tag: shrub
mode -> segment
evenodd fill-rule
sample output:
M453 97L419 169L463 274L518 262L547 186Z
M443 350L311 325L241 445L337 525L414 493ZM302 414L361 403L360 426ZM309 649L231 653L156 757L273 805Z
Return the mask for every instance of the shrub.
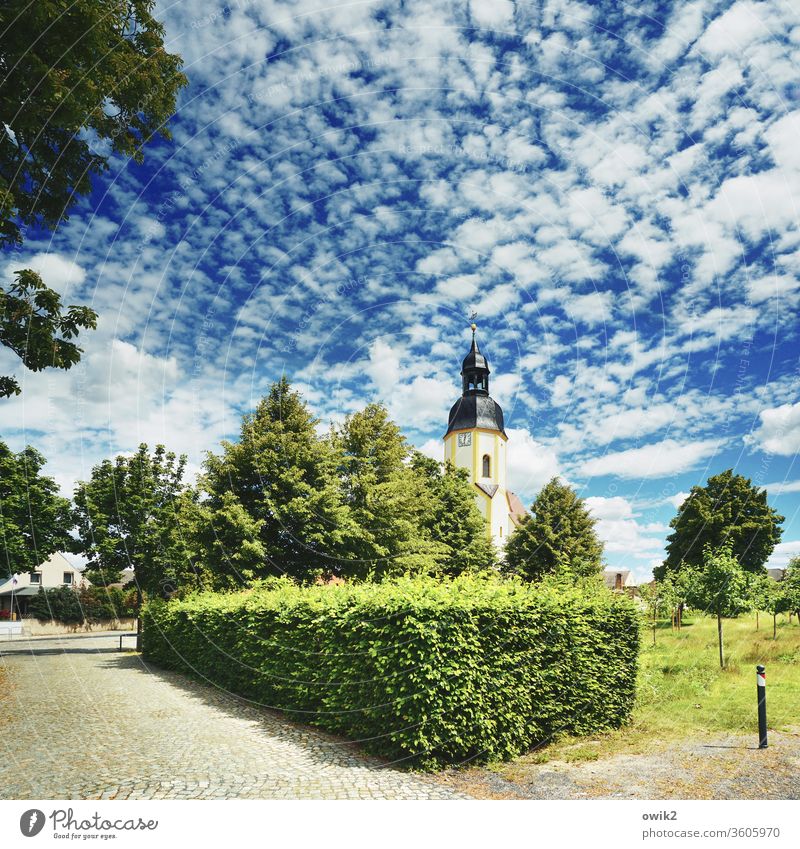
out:
M29 612L41 621L56 621L65 624L73 624L96 623L135 615L133 607L133 594L114 587L79 587L62 586L48 589L40 588L38 594L29 601Z
M37 595L31 598L28 607L29 612L41 621L57 621L67 624L83 624L84 618L78 593L69 586L62 586L45 590L41 586Z
M508 758L559 731L585 733L620 725L633 707L639 634L637 614L631 601L602 589L550 587L476 576L463 576L446 582L420 576L376 584L353 584L300 587L281 579L239 594L198 594L181 601L152 601L144 610L144 654L152 662L196 675L215 685L284 711L291 717L358 740L371 752L424 769L463 761Z

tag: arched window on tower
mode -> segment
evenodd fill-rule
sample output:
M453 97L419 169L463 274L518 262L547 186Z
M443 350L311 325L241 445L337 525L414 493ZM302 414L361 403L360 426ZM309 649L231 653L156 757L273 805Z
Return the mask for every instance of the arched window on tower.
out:
M482 465L482 477L491 477L491 463L490 456L487 454L483 456Z

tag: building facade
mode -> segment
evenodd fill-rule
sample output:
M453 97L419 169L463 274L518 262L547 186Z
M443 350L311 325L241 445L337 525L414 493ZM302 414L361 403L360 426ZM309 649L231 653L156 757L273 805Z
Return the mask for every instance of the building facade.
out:
M80 572L61 553L55 553L33 572L18 573L0 584L0 610L9 614L13 611L17 616L26 615L30 598L38 594L39 588L48 589L61 586L77 587L86 583Z
M487 533L499 548L503 547L508 537L525 513L519 500L507 487L507 438L502 409L489 395L489 377L490 371L486 357L481 353L476 340L476 325L472 324L472 345L461 366L462 395L451 408L444 440L444 460L468 471L470 480L475 487L477 505L486 522Z

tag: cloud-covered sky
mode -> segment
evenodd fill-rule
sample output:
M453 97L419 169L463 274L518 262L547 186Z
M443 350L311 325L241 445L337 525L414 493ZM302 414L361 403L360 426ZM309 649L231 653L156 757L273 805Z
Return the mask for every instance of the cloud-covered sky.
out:
M190 81L171 127L175 140L150 146L144 166L119 159L57 234L32 234L21 253L2 257L4 270L33 265L72 302L91 302L101 315L97 333L84 336L84 361L70 372L26 373L0 352L0 371L23 377L23 396L0 404L1 433L16 448L29 441L49 457L48 469L67 490L103 456L157 441L189 454L194 469L220 438L236 434L239 418L283 372L301 389L322 421L337 420L371 400L383 401L413 442L438 457L448 409L459 393L459 366L469 341L469 313L477 310L480 342L492 368L492 393L506 411L511 486L529 503L545 480L558 473L588 497L612 565L632 567L643 578L662 557L664 538L682 492L730 466L768 487L772 503L788 518L775 564L800 552L798 322L800 251L800 9L778 0L580 3L574 0L355 2L237 0L221 3L159 2L170 50L182 54Z

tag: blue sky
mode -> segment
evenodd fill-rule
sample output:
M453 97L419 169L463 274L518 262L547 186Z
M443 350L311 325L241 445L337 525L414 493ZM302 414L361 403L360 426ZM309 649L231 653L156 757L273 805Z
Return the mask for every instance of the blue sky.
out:
M480 342L492 366L492 393L506 411L511 486L529 503L545 480L560 474L590 500L610 565L631 567L643 578L662 557L667 526L684 492L730 466L767 487L773 504L787 517L775 565L800 552L800 472L794 460L800 445L798 358L800 131L800 11L785 2L594 3L557 2L260 2L158 4L170 49L183 55L189 80L172 124L174 142L151 145L143 166L119 159L57 234L31 234L20 254L2 257L6 269L33 265L72 302L91 302L101 315L97 332L83 339L86 355L70 373L29 374L0 353L0 371L23 378L24 394L0 405L0 426L7 442L39 446L66 492L102 457L156 441L189 454L194 470L282 372L300 388L322 421L335 420L373 400L384 402L414 444L439 458L448 408L459 393L458 367L469 342L469 311L477 310Z

